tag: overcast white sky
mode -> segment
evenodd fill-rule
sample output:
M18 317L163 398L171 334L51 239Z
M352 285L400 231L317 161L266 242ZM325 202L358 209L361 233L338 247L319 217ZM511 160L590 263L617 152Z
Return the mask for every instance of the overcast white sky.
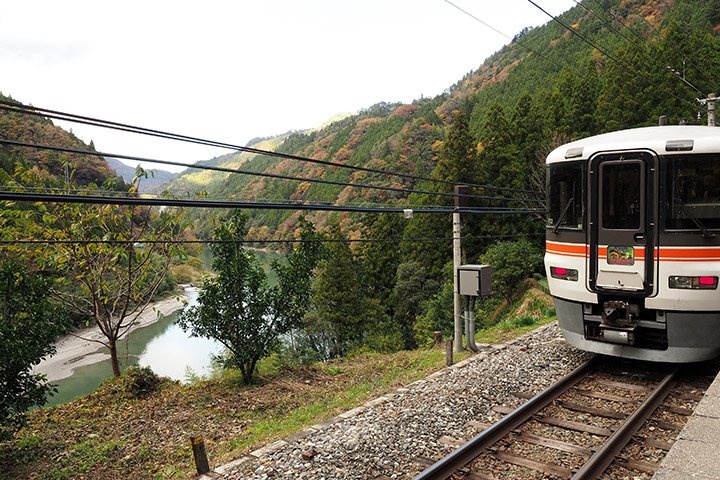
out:
M444 91L509 41L443 0L246 0L226 1L144 0L98 1L19 0L4 2L0 16L0 92L24 103L102 119L242 145L252 138L318 126L337 112L355 112L379 102L409 102L422 96L432 97ZM93 140L99 151L186 162L210 158L226 151L73 125L73 132L85 141ZM510 37L526 26L542 25L551 19L525 0L452 0L457 5ZM535 0L555 16L575 5L573 0Z

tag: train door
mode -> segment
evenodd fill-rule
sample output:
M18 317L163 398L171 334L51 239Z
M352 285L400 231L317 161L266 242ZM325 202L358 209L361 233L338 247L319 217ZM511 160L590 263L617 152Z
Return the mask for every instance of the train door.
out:
M654 277L655 199L655 186L656 157L648 152L626 152L598 155L591 160L590 177L590 191L591 237L588 280L590 289L599 293L625 294L647 296L654 291Z

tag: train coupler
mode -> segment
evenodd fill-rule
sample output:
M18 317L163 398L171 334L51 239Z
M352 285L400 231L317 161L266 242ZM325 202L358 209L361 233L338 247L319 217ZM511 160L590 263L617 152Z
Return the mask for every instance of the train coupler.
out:
M602 321L600 324L600 338L605 342L618 344L631 345L635 345L635 330L640 309L638 305L618 300L603 302L602 317Z
M603 302L602 317L602 323L610 327L627 327L633 325L633 319L639 317L640 308L638 305L618 300L613 300Z

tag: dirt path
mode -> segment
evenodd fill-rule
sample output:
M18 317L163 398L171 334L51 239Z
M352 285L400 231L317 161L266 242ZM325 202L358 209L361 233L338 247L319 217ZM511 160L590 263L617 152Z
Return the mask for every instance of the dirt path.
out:
M70 377L76 368L102 361L109 357L109 351L97 341L106 339L97 326L93 326L75 332L75 334L62 337L56 344L57 353L51 357L45 359L35 367L34 372L46 374L49 381L54 381ZM131 331L155 322L162 316L182 308L188 297L182 294L177 297L173 297L155 302L149 305L131 329Z

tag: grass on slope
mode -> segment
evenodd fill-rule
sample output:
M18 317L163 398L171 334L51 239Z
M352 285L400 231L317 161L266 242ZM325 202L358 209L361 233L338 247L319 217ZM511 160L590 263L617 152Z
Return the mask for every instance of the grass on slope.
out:
M64 405L35 411L29 414L28 425L17 433L14 439L0 444L0 474L3 478L54 479L189 478L195 474L189 436L200 434L204 436L211 465L219 465L272 441L328 419L378 396L427 376L445 366L444 347L391 354L364 353L340 360L278 371L250 387L242 386L236 374L226 372L218 379L198 381L186 386L166 379L156 392L143 399L130 399L123 389L123 380L113 380L104 384L94 393ZM527 296L516 306L521 313L515 321L510 317L496 326L479 332L476 340L481 343L493 343L515 337L553 319L543 315L550 313L546 305ZM456 361L466 358L466 354L456 355Z

